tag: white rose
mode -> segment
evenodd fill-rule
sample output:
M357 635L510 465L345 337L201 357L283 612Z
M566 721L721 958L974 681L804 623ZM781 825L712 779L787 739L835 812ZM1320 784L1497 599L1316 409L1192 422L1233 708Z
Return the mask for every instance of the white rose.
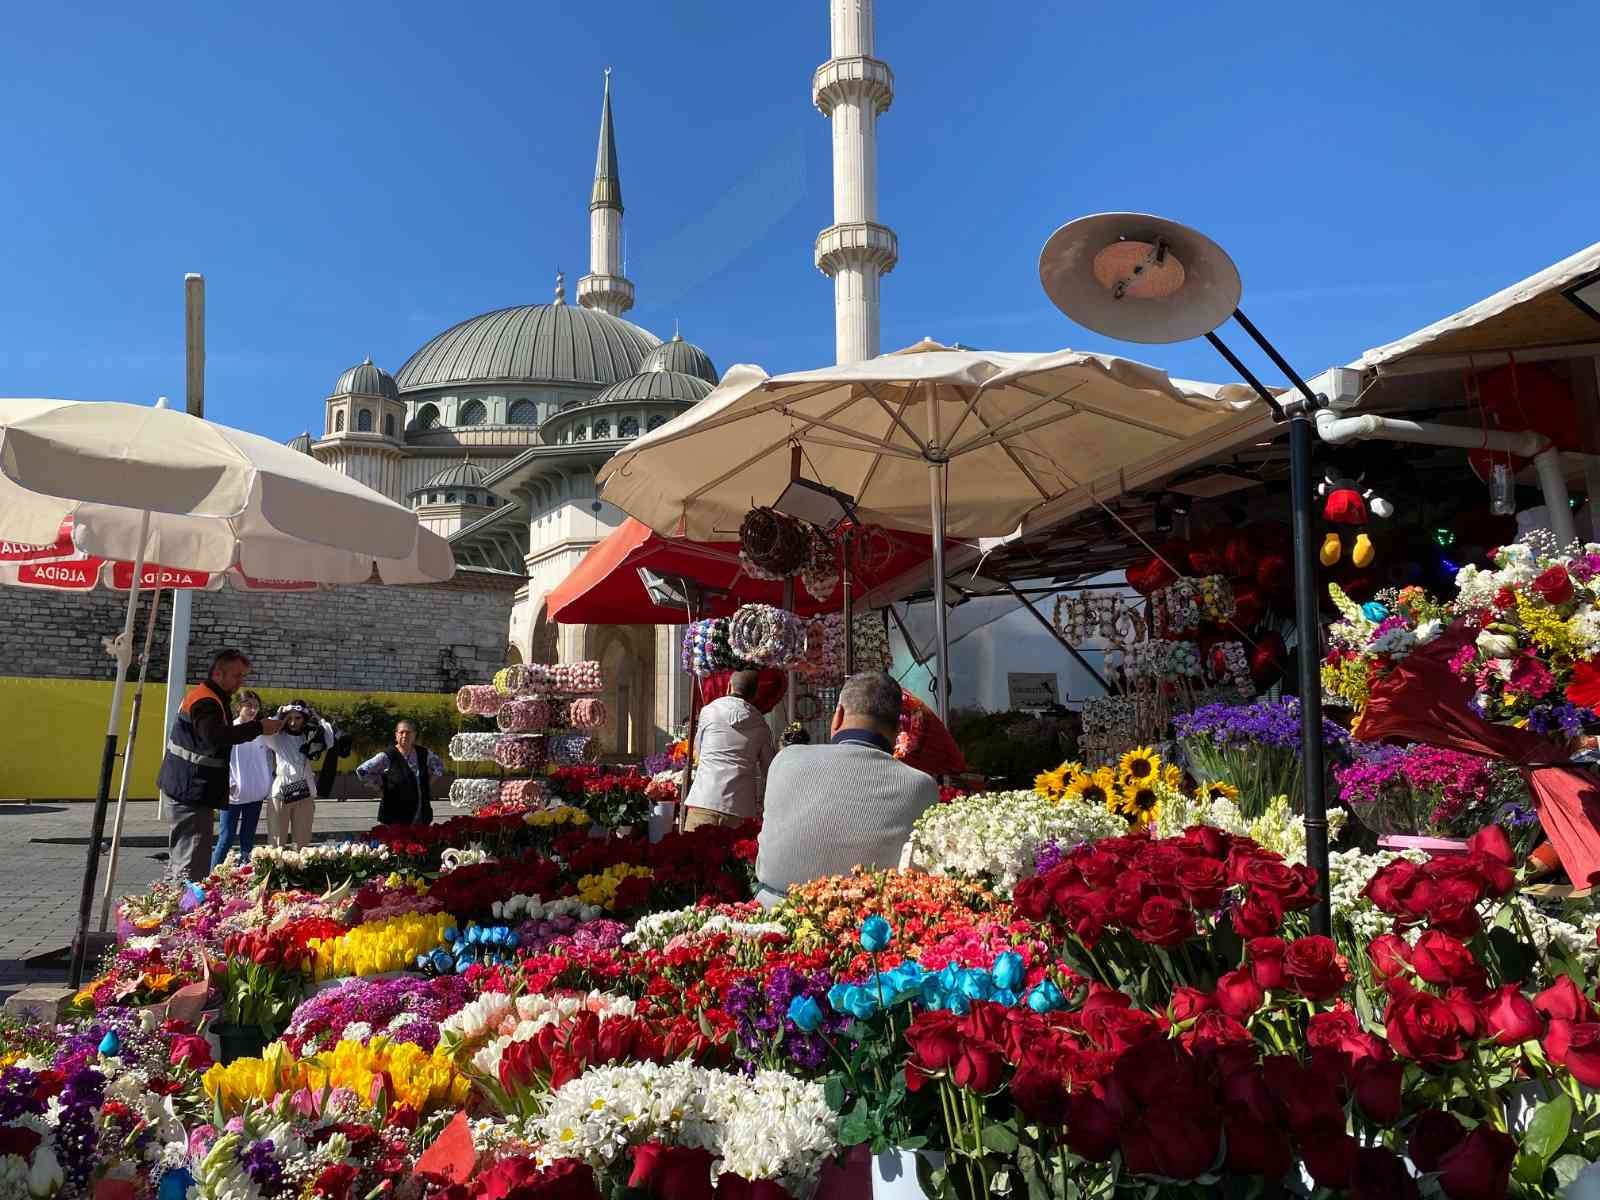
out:
M28 1175L29 1194L34 1197L50 1197L64 1184L64 1173L50 1145L41 1144L36 1151Z
M1491 658L1507 658L1517 651L1517 641L1515 637L1507 634L1497 633L1485 628L1476 638L1476 647Z

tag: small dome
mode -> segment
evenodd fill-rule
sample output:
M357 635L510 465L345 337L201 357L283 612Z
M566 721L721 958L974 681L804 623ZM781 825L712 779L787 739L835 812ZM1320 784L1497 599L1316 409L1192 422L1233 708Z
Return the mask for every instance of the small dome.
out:
M612 385L587 402L586 407L616 401L668 401L690 404L698 402L713 390L713 384L698 376L678 371L664 370L650 370Z
M706 353L698 347L684 341L676 332L672 339L659 345L646 356L640 367L640 372L677 372L694 376L715 385L719 377L712 361Z
M482 488L486 477L485 472L477 465L469 460L450 464L431 477L415 491L434 490L452 488Z
M394 377L371 362L367 357L363 362L344 372L336 382L332 394L337 395L351 394L380 396L385 398L399 400L399 393Z
M287 444L289 448L308 455L312 454L312 440L308 432L303 433L291 439Z

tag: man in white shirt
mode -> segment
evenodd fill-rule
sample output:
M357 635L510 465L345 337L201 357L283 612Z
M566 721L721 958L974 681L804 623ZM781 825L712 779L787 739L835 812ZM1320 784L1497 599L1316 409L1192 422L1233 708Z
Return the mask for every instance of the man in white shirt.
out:
M756 694L760 676L754 671L737 671L731 677L729 694L706 704L699 714L694 747L695 769L685 808L685 832L707 824L735 825L759 815L765 794L767 770L776 753L772 734L763 713L751 702Z
M241 862L248 862L254 846L255 835L263 805L270 793L274 772L273 757L261 738L234 746L229 765L229 807L222 812L218 837L211 856L210 865L213 870L235 849ZM238 692L238 715L233 724L245 724L258 719L262 705L259 695L250 689Z

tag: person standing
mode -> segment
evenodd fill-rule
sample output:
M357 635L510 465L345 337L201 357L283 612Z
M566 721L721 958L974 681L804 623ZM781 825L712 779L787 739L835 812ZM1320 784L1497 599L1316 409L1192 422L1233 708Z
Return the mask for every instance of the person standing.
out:
M437 754L416 743L416 725L408 719L403 719L395 726L395 745L373 756L358 766L356 772L362 782L381 791L378 822L385 825L426 825L432 823L432 781L444 777L444 764Z
M230 761L235 747L278 732L282 723L269 717L235 724L231 721L231 698L251 670L251 662L240 650L229 648L215 653L206 679L192 687L184 696L170 730L158 777L158 788L162 801L170 809L168 874L178 882L202 880L209 871L214 837L213 813L229 808Z
M278 715L283 721L282 731L263 740L275 756L276 766L271 796L271 837L274 845L306 846L311 843L317 794L317 772L313 764L326 750L333 740L332 727L322 720L305 701L297 698L279 708Z
M263 743L267 739L259 738L236 747L230 759L229 786L229 807L222 811L216 843L211 855L212 871L221 863L236 849L241 862L247 862L251 855L262 807L270 794L274 773L273 756ZM262 705L259 694L247 689L238 693L238 714L234 724L244 724L258 720Z
M767 772L776 752L772 735L764 715L753 703L760 679L756 671L735 671L730 678L729 693L706 704L699 713L694 746L695 769L685 807L683 829L687 832L704 825L737 825L758 815L765 795Z

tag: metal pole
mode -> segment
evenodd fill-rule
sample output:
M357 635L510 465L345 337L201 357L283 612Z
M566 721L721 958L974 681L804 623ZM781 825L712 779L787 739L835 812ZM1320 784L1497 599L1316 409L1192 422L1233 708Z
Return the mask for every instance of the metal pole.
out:
M855 673L855 652L853 632L854 615L851 582L851 546L853 526L847 522L842 531L841 540L842 568L841 572L842 586L842 608L841 615L844 643L844 674L847 679Z
M145 640L140 659L140 672L132 703L132 708L124 751L106 878L102 892L102 902L98 930L103 933L107 928L119 857L120 843L125 819L127 791L138 731L145 687L159 607L160 588L152 590L150 611L146 624Z
M79 909L74 940L72 944L69 983L75 990L82 986L90 922L100 855L100 844L104 835L113 767L116 755L118 723L127 676L139 590L137 586L144 568L146 544L149 534L150 514L147 510L142 513L137 550L133 566L133 580L121 635L115 644L117 663L96 800L91 825L85 870L81 885Z
M948 727L949 721L949 654L945 586L945 561L944 548L945 514L944 494L948 465L946 461L934 461L929 464L930 503L932 517L933 539L932 544L933 556L936 675L935 684L936 710L941 722Z
M204 418L205 368L205 284L203 276L197 273L187 273L184 281L185 299L186 411L196 417ZM169 730L175 718L188 675L187 665L192 611L192 592L180 588L173 593L171 635L169 640L163 732ZM164 816L164 803L158 791L158 819Z
M796 674L792 667L785 672L786 684L782 710L784 727L794 719L794 705L796 681ZM795 578L791 575L784 578L782 604L785 611L794 613L796 598Z
M1307 844L1307 862L1318 870L1317 903L1311 914L1312 933L1331 935L1331 914L1328 869L1329 852L1322 731L1322 699L1320 679L1321 644L1313 531L1312 420L1303 403L1295 404L1289 422L1291 492L1297 637L1305 804L1304 820Z
M1007 581L1006 586L1010 592L1027 610L1054 638L1084 670L1089 673L1108 695L1113 691L1104 678L1062 634L1013 583Z

